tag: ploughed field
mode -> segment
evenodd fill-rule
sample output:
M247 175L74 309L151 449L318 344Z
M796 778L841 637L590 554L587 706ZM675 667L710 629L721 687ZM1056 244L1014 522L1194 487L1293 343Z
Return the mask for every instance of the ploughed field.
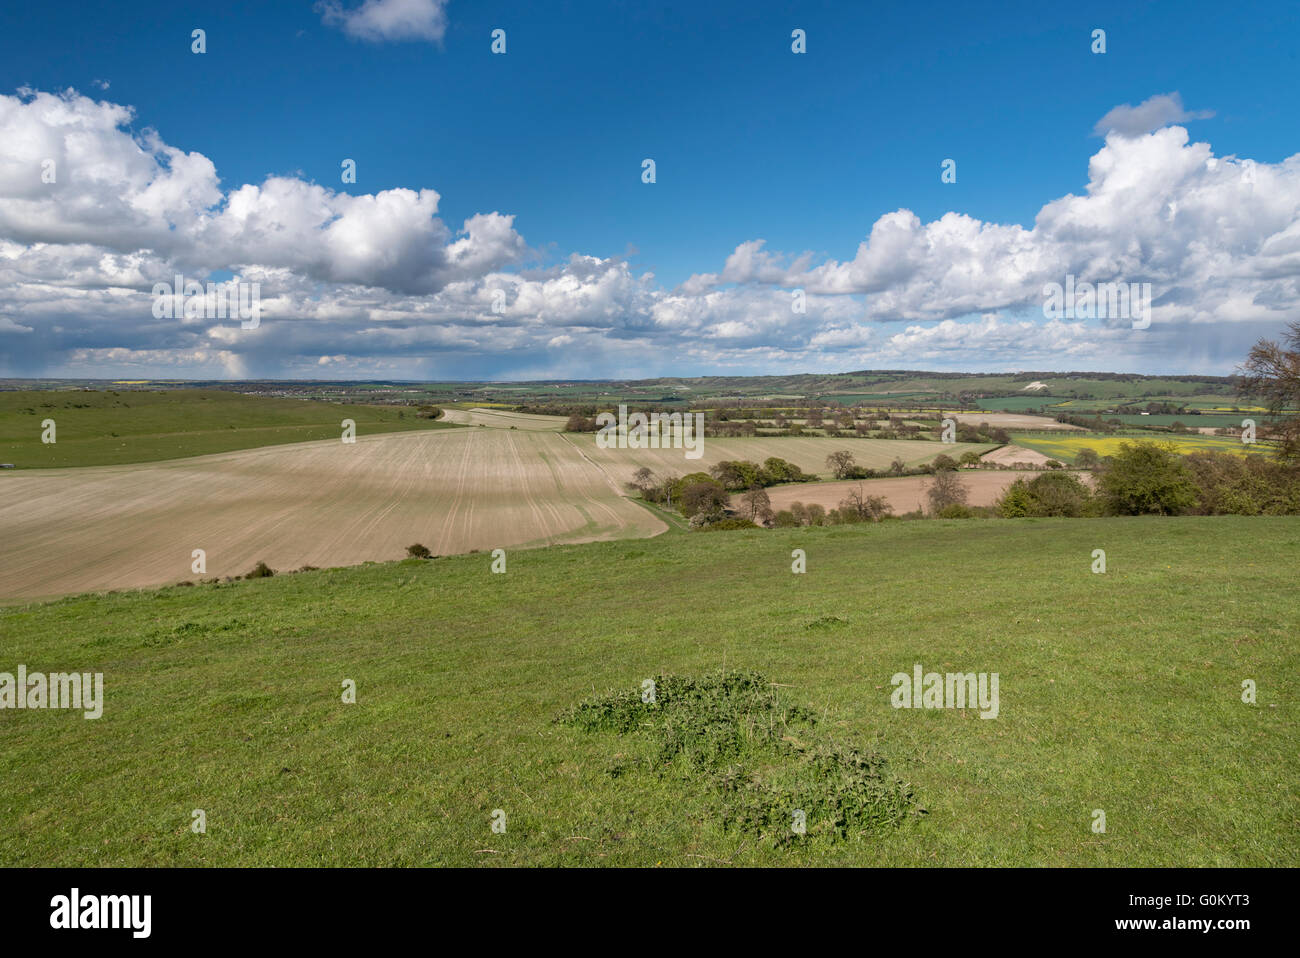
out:
M1300 695L1300 600L1294 587L1300 518L1225 517L893 522L850 526L683 534L510 553L506 573L493 575L489 555L465 555L0 608L0 671L103 673L102 717L70 710L0 709L0 866L749 865L1300 866L1300 729L1294 712ZM927 672L999 675L996 718L968 708L893 708L894 677L919 667ZM672 676L706 680L724 668L741 694L719 698L717 682L697 682L700 697L675 703ZM323 526L347 525L345 503L338 501ZM503 468L516 447L494 435ZM658 699L644 703L645 680L658 677ZM206 813L206 834L191 832L194 809ZM806 573L791 572L793 550L806 553ZM806 812L806 831L793 834L792 811ZM1096 549L1106 550L1106 573L1093 573ZM1256 684L1255 701L1242 702L1244 680ZM343 701L344 681L355 682L355 703Z
M685 460L683 450L598 449L594 434L567 435L525 428L457 428L368 436L360 423L355 444L334 440L265 447L183 460L88 468L4 471L0 476L0 600L144 586L246 574L259 560L282 572L306 565L325 567L399 558L417 541L438 554L656 535L667 527L653 512L626 498L622 486L640 465L685 475L724 459L786 458L809 472L825 471L825 456L837 449L853 449L860 464L883 467L897 455L911 464L974 447L927 442L844 439L706 439L700 460ZM195 549L205 550L206 571L192 571Z
M946 413L960 423L978 426L982 423L986 423L992 427L1011 430L1018 429L1069 431L1082 431L1082 427L1058 422L1054 419L1041 416L1005 413L962 413Z
M87 469L26 471L0 476L5 494L0 503L0 598L55 595L75 591L131 587L246 573L260 560L279 570L401 558L407 545L419 542L438 554L654 534L665 527L645 509L621 497L609 477L556 434L494 429L451 429L360 437L351 445L337 440L272 447L171 462ZM192 572L194 549L206 550L206 573Z
M476 407L471 409L449 408L443 410L441 421L462 425L479 426L524 430L561 431L567 421L565 417L522 413L509 410Z
M792 503L799 502L805 505L819 504L828 510L837 508L850 492L861 491L864 496L884 496L896 515L918 510L928 510L926 491L931 481L926 475L901 477L783 485L768 489L771 507L775 511L789 509ZM1037 474L1006 471L979 471L962 469L957 473L968 494L966 504L970 506L992 506L1017 478L1031 479ZM1093 481L1090 472L1073 473L1089 484Z

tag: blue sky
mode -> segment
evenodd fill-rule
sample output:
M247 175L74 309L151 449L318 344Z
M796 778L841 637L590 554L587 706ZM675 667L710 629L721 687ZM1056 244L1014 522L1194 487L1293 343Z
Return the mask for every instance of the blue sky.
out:
M1245 264L1257 284L1207 292L1222 308L1160 310L1161 292L1196 299L1172 262L1120 261L1145 239L1108 226L1116 254L1059 255L1061 270L1156 285L1156 332L1120 343L1103 322L1094 337L1052 335L1018 356L1013 335L919 336L943 323L1044 322L1033 275L1023 295L953 296L954 306L893 293L888 278L917 264L876 264L866 280L816 283L817 267L851 263L881 217L908 209L923 227L956 212L981 223L1032 229L1046 204L1089 191L1089 163L1108 142L1093 128L1113 108L1176 93L1187 141L1125 158L1153 181L1194 143L1275 169L1283 218L1268 233L1223 242L1237 266L1289 241L1297 171L1283 163L1300 149L1296 8L1286 3L969 4L551 3L368 0L408 7L415 27L365 37L354 0L333 15L310 3L8 5L0 15L0 93L26 106L67 91L132 110L118 133L139 138L151 128L168 147L210 159L221 194L206 209L215 216L239 187L280 177L361 198L391 191L434 191L449 244L470 217L499 212L521 239L509 254L483 253L484 267L434 281L264 257L257 263L139 243L159 260L123 286L147 292L164 265L220 279L264 266L263 295L273 290L275 269L290 269L302 284L281 277L288 302L243 340L196 327L142 339L87 302L83 318L32 307L32 266L0 274L0 373L21 374L280 375L533 377L771 372L853 368L1135 368L1153 371L1227 372L1251 341L1297 318L1293 261ZM599 290L568 314L549 297L512 286L509 317L470 316L460 287L507 273L559 287L573 255L600 261L569 280L593 284L617 262L624 293ZM67 234L54 220L74 214L54 203L39 226L0 207L0 240L22 244L25 256ZM797 323L747 320L800 283L818 299ZM785 264L781 277L723 267L739 246L758 241ZM1187 226L1189 247L1217 221L1208 213ZM1189 183L1187 199L1160 197L1186 209L1207 187ZM357 183L339 182L342 159L356 159ZM791 29L807 31L807 54L791 53ZM507 54L489 52L493 28L506 30ZM192 29L207 31L207 53L191 53ZM956 159L957 182L940 182L940 163ZM657 182L641 183L641 161L655 159ZM186 226L169 210L159 215L171 235ZM1106 30L1106 53L1091 52L1093 29ZM424 239L366 235L367 242L400 244ZM356 317L350 325L318 322L341 311ZM37 158L21 155L11 135L12 169ZM412 270L439 265L414 253ZM89 239L124 257L126 246ZM887 345L909 326L919 335Z

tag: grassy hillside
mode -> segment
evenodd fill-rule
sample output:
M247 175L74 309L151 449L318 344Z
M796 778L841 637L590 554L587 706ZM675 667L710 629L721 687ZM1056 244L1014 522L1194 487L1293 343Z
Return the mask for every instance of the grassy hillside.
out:
M1221 518L919 522L755 532L671 534L652 540L509 552L506 574L491 575L488 554L306 573L223 585L112 594L0 609L0 669L103 671L107 701L99 721L68 712L0 711L0 865L296 865L479 864L1300 865L1300 737L1294 712L1300 688L1294 561L1300 552L1300 519ZM889 677L917 663L933 671L999 672L1000 716L990 721L964 710L893 710ZM809 810L806 836L753 824L738 799L761 786L790 800L768 808L778 822L795 802ZM666 709L637 719L637 690L657 674L664 690L694 689L717 713ZM705 684L677 685L662 675L703 676L758 670L772 686L737 685L724 702ZM834 841L823 814L858 798L882 816ZM734 729L739 778L701 750ZM807 574L791 574L793 548L807 550ZM1241 703L1242 680L1258 683L1258 705ZM189 832L193 809L207 813L207 834ZM585 699L592 703L568 724L553 720ZM339 701L344 679L356 681L356 705ZM1106 550L1108 572L1089 571L1097 548ZM490 831L493 809L506 812L506 832ZM1106 812L1106 834L1090 830L1095 808ZM850 747L872 760L845 764Z
M119 464L167 460L293 442L338 438L344 418L354 419L359 435L423 428L447 428L449 424L417 417L415 409L257 397L216 390L183 389L163 391L0 391L0 462L12 463L19 469ZM56 443L42 443L43 420L56 421Z

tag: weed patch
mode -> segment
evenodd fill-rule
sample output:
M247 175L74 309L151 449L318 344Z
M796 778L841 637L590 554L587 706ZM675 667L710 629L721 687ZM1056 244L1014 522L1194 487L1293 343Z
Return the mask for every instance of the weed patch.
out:
M883 756L820 740L817 715L811 709L785 701L762 674L741 669L692 677L659 675L641 689L615 690L566 710L556 721L590 732L646 735L653 741L652 757L638 761L621 758L606 771L614 778L642 771L704 784L719 797L721 819L725 828L754 833L779 845L815 839L839 841L877 829L898 826L909 814L920 813L908 784L893 776Z

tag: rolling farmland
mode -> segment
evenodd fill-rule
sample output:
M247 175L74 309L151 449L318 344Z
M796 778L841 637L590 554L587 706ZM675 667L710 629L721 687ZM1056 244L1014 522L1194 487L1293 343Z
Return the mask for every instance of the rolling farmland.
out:
M682 450L598 449L594 434L557 435L547 418L473 409L465 412L497 427L359 436L353 445L334 440L267 447L177 461L77 469L15 471L1 475L0 529L6 544L0 556L0 598L28 598L80 591L127 588L246 573L260 560L281 571L305 566L334 566L401 557L406 546L419 541L437 554L655 535L667 527L651 512L623 497L623 485L639 466L680 474L703 470L723 459L785 458L811 473L824 472L826 455L837 449L852 449L860 465L884 469L897 455L913 466L943 452L954 455L990 447L917 441L805 438L706 439L702 459L686 460ZM197 548L206 551L206 572L191 571L191 553Z
M661 475L670 473L678 475L707 470L712 465L724 460L747 460L760 464L768 457L782 458L813 474L825 474L827 456L836 450L849 450L858 465L879 470L886 469L895 458L902 458L908 467L928 462L941 453L956 458L970 450L982 453L992 449L992 445L962 443L946 444L922 440L880 440L851 438L797 437L748 437L705 439L700 459L686 459L680 449L639 449L599 448L592 433L566 437L579 445L591 459L610 471L621 482L629 481L637 468L644 466Z
M0 476L4 496L0 509L0 598L47 596L77 591L138 587L205 577L191 571L191 550L206 550L206 576L242 575L260 560L281 571L306 565L333 566L402 557L406 546L418 541L438 554L656 534L666 527L644 508L622 497L613 481L562 437L545 433L496 429L449 430L359 437L354 445L331 441L271 447L165 463L86 469L17 471Z

